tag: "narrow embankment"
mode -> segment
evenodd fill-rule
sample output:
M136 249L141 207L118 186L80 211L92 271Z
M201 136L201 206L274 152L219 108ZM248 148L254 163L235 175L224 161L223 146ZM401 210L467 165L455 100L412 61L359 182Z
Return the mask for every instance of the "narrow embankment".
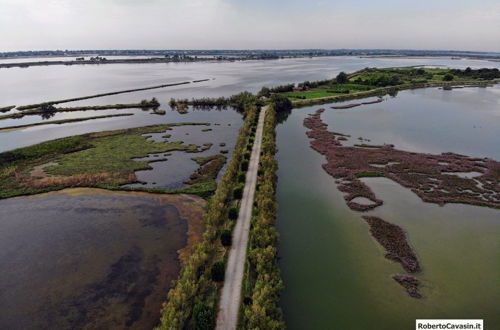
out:
M41 103L33 104L22 106L17 107L18 110L22 111L41 107L45 105L52 105L56 104L72 102L89 99L115 95L135 92L163 88L202 82L210 80L208 79L200 79L202 80L187 81L165 84L158 85L139 88L118 91L103 93L92 95L80 97L65 99L58 100L48 101Z
M264 120L267 107L263 107L260 113L255 138L248 169L246 176L246 181L239 214L236 224L233 231L232 246L228 258L224 282L219 303L219 309L217 317L216 329L225 330L236 329L238 322L238 314L240 307L243 276L244 272L251 220L260 156L263 131Z

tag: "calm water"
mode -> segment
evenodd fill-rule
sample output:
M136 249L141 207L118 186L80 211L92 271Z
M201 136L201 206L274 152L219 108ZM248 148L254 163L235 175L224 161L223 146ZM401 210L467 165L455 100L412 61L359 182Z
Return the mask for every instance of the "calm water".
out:
M200 221L201 206L194 206L195 199L178 196L160 197L152 194L116 193L93 189L72 189L38 196L16 198L0 201L0 304L0 329L73 329L87 327L104 329L121 328L146 329L156 325L159 319L159 312L172 280L176 278L179 270L178 251L186 246L187 230L186 205L192 208L191 214L199 216L194 221Z
M218 154L222 151L228 151L225 155L227 159L226 163L219 173L219 177L222 175L227 165L230 161L241 125L241 116L232 110L221 110L225 113L220 117L220 121L209 126L184 126L174 127L168 132L171 136L166 139L162 137L166 133L161 133L149 134L151 139L157 142L168 140L169 141L182 141L186 144L195 144L199 146L209 143L213 145L207 150L196 153L189 153L181 151L175 151L167 153L163 155L150 155L140 160L155 161L149 164L154 169L135 172L137 178L145 184L132 184L129 186L143 186L169 188L180 188L186 186L185 182L189 180L190 175L200 167L192 158L199 157L204 157ZM154 160L167 158L167 161L156 161ZM207 129L211 129L211 131L203 131ZM221 143L226 144L221 147Z
M347 208L332 178L320 167L325 161L324 157L311 149L302 122L307 115L322 107L328 110L321 116L329 126L329 130L352 135L349 143L360 143L358 137L369 139L372 144L391 143L400 149L436 153L450 151L484 157L499 159L500 123L499 89L458 89L450 92L434 89L401 92L397 97L381 103L344 110L333 110L327 105L294 110L286 122L278 126L279 169L278 196L279 209L278 224L280 235L280 265L286 288L283 293L282 304L289 329L412 329L416 318L482 318L492 329L500 325L498 310L500 266L499 260L500 210L462 205L447 205L443 207L423 202L412 192L387 179L372 179L365 181L386 204L367 214L373 214L400 226L408 233L409 241L419 258L423 269L417 276L423 283L422 293L425 297L420 300L413 299L390 277L395 273L404 273L400 265L385 259L383 248L370 236L368 226L358 213Z
M387 67L394 66L423 65L464 67L500 67L498 62L466 60L452 60L448 58L401 58L397 59L345 57L326 57L322 58L283 59L279 60L212 63L126 64L106 65L56 66L0 69L0 106L29 104L141 87L152 86L161 84L210 78L211 80L199 83L105 97L64 104L64 106L127 103L135 103L143 99L157 98L162 104L161 108L167 109L170 98L188 98L210 96L228 96L246 90L255 92L265 85L270 86L294 82L331 78L341 71L349 72L369 66ZM185 115L169 112L164 116L153 115L140 110L90 111L75 113L58 113L51 120L119 113L136 113L131 117L113 118L61 125L41 126L14 132L0 133L0 151L4 151L38 142L66 136L101 130L131 127L165 122L218 120L219 114L198 113ZM0 121L0 127L32 123L41 121L40 116L29 116L21 119L7 120Z

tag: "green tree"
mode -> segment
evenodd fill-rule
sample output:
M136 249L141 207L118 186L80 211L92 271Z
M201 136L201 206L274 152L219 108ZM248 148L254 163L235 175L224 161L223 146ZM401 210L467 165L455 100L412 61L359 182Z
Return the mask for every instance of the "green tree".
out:
M232 206L229 210L228 215L229 219L234 220L238 219L239 209L237 206Z
M232 242L232 234L231 230L227 229L223 230L220 236L220 240L222 245L226 247L229 246L231 246Z
M274 109L277 113L290 111L292 108L292 104L290 100L286 97L282 95L278 94L273 94L271 97L271 102L273 105Z
M215 314L214 309L200 302L198 302L195 306L193 310L193 314L195 322L195 330L210 330L214 328L215 324Z
M451 73L448 73L443 76L443 81L451 81L455 78L454 77Z
M216 282L220 282L224 281L225 269L225 263L222 261L216 261L212 266L211 270L211 274L212 280Z
M257 95L259 97L270 97L271 93L270 95L270 90L269 88L264 86L264 88L263 86Z
M347 74L345 72L341 72L337 75L336 80L336 82L340 84L342 84L347 83L348 79Z

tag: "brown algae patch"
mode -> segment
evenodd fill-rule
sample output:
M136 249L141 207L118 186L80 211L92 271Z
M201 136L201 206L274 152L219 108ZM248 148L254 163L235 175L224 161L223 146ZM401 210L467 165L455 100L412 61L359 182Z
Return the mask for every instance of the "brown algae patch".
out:
M419 291L420 284L421 285L419 280L413 276L409 275L402 275L398 274L393 276L393 279L397 282L403 287L404 287L407 292L411 297L419 299L423 297Z
M365 177L384 176L410 189L424 201L440 204L451 203L461 203L496 208L500 208L500 162L490 159L478 159L452 153L445 153L438 155L410 152L395 149L393 145L374 146L368 145L360 145L353 147L343 146L340 139L326 129L327 125L322 121L320 116L324 109L320 109L304 120L304 126L310 129L307 133L308 137L312 139L311 147L326 157L328 162L322 166L326 172L337 179L343 179L338 189L348 194L345 197L349 207L354 210L365 211L375 208L383 203L373 193L359 178ZM374 204L368 206L351 202L355 197L364 197L371 200ZM450 174L451 173L476 172L482 174L473 178Z
M400 263L407 272L412 273L420 271L420 266L417 257L408 243L405 232L398 226L390 223L378 217L372 216L363 216L362 218L370 225L370 232L380 245L382 245L387 252L385 256L388 259Z

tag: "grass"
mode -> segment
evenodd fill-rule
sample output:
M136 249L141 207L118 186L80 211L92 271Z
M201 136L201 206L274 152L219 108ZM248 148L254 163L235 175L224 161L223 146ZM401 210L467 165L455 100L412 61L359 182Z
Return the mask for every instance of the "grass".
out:
M152 153L158 153L176 150L193 151L197 150L197 145L185 145L181 142L155 142L148 140L140 134L123 134L101 138L91 142L92 148L75 153L63 155L57 158L59 165L46 168L45 171L50 174L67 176L77 174L111 172L109 173L132 172L149 168L148 162L133 160L133 158L142 158Z
M300 92L287 92L282 94L287 97L291 100L298 99L312 99L324 97L333 96L374 89L375 87L371 86L367 86L355 84L344 84L340 85L329 85L323 86Z
M163 133L176 126L187 125L211 125L207 123L176 123L93 133L59 139L11 151L0 153L0 198L5 198L33 194L75 186L98 187L108 189L124 189L121 185L136 181L134 171L150 168L147 161L137 161L133 158L141 158L153 153L163 153L175 150L182 150L188 152L199 152L199 147L195 145L187 145L180 141L168 142L155 142L150 140L143 134ZM215 190L216 182L201 182L180 190L170 190L160 189L162 193L191 192L204 195ZM49 162L55 162L59 165L44 168L44 172L56 176L39 179L31 177L29 173L34 167Z

